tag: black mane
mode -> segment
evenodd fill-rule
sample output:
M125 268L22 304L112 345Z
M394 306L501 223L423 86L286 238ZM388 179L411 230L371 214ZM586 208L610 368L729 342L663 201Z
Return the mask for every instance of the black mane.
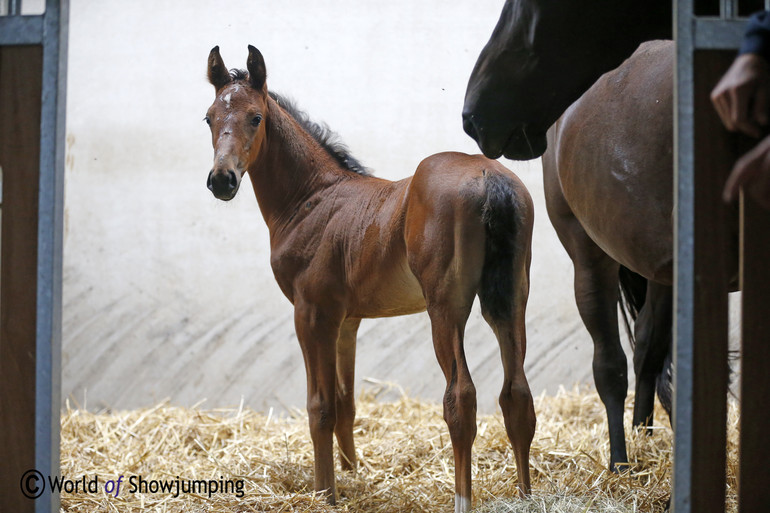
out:
M298 109L293 101L275 92L269 92L270 96L291 116L296 120L305 131L311 135L328 154L346 170L362 175L369 176L371 172L351 155L345 144L340 141L339 136L324 123L313 122L306 113ZM233 81L248 81L248 71L233 68L229 73Z
M344 168L352 172L362 175L370 175L369 170L359 162L356 158L351 155L349 150L345 144L339 140L339 136L324 123L318 123L310 119L306 113L297 108L296 104L291 100L274 92L269 92L270 96L290 115L299 123L301 127L313 137L329 155L330 155Z

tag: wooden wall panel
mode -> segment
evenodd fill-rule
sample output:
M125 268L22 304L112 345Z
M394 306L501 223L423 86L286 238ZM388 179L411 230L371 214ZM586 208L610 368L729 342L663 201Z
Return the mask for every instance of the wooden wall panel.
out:
M744 513L770 511L770 488L768 484L770 455L770 443L766 440L770 409L770 212L761 208L745 195L742 199L741 226L742 230L741 247L742 256L741 269L742 301L742 364L741 387L740 453L739 512Z
M691 466L692 483L690 483L691 511L704 513L724 511L726 487L726 435L728 368L728 288L730 280L737 277L738 231L737 209L726 207L721 198L721 191L735 155L735 139L726 133L711 104L708 94L734 58L734 52L696 51L694 55L694 143L695 147L694 174L695 193L694 204L694 287L692 416L691 423L693 452Z
M35 374L38 207L42 71L42 45L0 47L0 164L3 169L3 192L0 269L0 447L3 452L0 464L0 494L4 511L33 512L35 503L21 494L19 483L23 473L35 467Z

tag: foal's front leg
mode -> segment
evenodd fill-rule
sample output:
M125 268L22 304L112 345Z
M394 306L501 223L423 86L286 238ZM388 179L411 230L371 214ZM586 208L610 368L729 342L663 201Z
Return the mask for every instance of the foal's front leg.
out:
M341 316L335 314L333 310L303 301L296 301L295 306L295 329L304 357L307 379L307 406L310 432L314 450L314 474L315 490L327 494L329 503L334 504L336 499L333 452L333 435L337 419L336 406L336 343L340 332Z
M361 319L346 319L341 326L339 338L336 345L337 377L336 397L337 401L337 420L335 431L339 446L341 469L346 470L356 470L356 458L353 431L356 411L355 406L355 358L357 333Z

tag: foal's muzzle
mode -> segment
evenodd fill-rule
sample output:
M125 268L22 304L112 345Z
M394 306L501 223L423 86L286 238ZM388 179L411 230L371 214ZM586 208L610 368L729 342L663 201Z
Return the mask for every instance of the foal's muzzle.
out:
M207 185L208 189L213 193L216 198L226 201L231 200L235 195L239 186L239 181L236 173L232 170L213 170L208 174Z

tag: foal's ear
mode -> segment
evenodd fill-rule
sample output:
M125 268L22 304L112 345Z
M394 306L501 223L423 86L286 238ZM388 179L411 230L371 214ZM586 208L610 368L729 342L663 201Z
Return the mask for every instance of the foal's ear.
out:
M262 55L260 51L252 45L248 45L249 54L247 62L247 67L249 74L250 84L256 89L262 89L265 83L266 77L266 66Z
M219 47L215 46L210 52L208 59L208 78L210 82L215 88L218 91L230 82L231 78L225 66L222 58L219 52Z

